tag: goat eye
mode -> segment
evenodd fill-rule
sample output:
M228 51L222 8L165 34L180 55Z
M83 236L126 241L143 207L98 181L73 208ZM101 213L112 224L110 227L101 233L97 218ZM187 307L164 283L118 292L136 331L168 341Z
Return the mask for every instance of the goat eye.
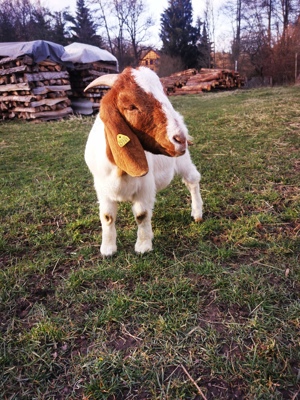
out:
M127 108L131 111L138 110L138 108L133 104L132 104Z

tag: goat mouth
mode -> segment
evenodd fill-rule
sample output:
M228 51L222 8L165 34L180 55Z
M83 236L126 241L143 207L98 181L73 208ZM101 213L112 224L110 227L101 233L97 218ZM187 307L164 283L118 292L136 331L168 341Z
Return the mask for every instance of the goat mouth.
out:
M180 151L176 151L174 156L177 157L179 157L185 154L186 150L182 150Z
M163 154L170 157L179 157L183 155L184 155L186 150L175 150L171 151L166 150L160 154Z

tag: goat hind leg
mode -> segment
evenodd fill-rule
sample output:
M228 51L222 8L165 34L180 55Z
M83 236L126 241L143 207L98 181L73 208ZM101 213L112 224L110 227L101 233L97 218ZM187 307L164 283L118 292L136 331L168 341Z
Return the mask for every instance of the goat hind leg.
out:
M191 215L197 223L202 221L203 211L203 203L202 198L200 192L200 186L198 182L192 182L194 183L189 182L184 179L183 180L183 181L190 192L191 196L191 204L192 210Z
M195 166L192 162L188 152L183 156L178 158L177 165L177 172L182 178L183 183L185 184L189 191L191 195L191 206L192 210L191 215L197 223L198 222L202 221L203 211L203 203L200 191L200 185L201 175Z

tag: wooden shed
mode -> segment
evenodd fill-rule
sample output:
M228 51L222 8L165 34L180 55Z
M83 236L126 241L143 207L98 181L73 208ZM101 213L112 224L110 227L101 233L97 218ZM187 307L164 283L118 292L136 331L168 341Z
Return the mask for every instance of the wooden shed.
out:
M140 66L145 66L156 72L158 71L160 59L160 55L158 51L153 49L149 49L142 52L141 57L139 63Z

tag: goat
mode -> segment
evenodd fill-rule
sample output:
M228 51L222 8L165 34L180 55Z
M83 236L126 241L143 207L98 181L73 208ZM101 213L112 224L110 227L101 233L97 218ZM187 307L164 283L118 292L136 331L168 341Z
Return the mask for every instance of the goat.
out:
M180 174L191 195L192 211L191 215L197 221L202 221L202 200L199 187L200 175L192 161L187 147L190 137L181 115L175 111L164 92L162 85L157 75L147 67L140 67L136 69L128 67L120 74L112 74L99 77L89 84L85 90L95 86L105 85L111 88L101 100L100 113L96 119L88 137L85 152L85 161L94 178L94 184L100 208L100 219L102 227L102 240L100 251L103 256L110 256L117 251L115 222L117 214L117 202L130 201L135 219L138 227L135 248L136 253L143 253L152 250L152 241L153 237L151 221L156 192L168 186L175 174Z

